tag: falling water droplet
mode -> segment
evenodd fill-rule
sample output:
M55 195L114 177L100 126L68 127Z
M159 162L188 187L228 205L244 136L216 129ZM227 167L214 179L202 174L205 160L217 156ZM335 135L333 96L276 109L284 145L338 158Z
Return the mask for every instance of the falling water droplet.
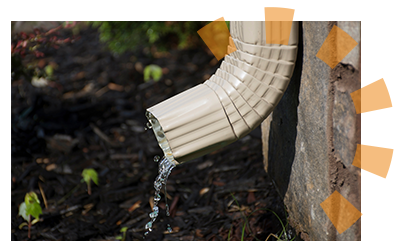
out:
M167 196L166 182L165 180L164 187L164 192L166 207L166 216L170 216L169 209L168 201Z
M157 191L157 189L161 189L162 185L162 183L160 182L156 182L154 183L154 187Z
M156 218L158 216L158 212L156 211L155 211L151 213L150 212L149 216L151 219Z
M157 155L153 157L155 158L154 159L153 158L154 162L159 162L160 158L161 157Z
M158 158L159 164L158 162L159 167L158 171L159 173L154 182L155 193L154 197L154 201L153 212L149 213L149 218L150 216L151 221L146 224L145 229L149 231L144 234L146 237L147 233L152 231L152 228L153 224L156 220L159 213L158 203L161 199L161 195L160 194L163 184L167 183L168 176L169 176L172 170L176 165L169 161L167 158L163 157L160 161ZM169 207L167 203L166 190L166 185L165 185L165 189L166 209L166 216L170 216L169 209Z
M170 216L169 207L168 203L167 205L166 203L166 216Z
M149 222L145 225L145 229L149 229L149 231L151 231L152 223L153 222Z
M170 224L167 224L167 230L170 234L172 232L172 228L171 228Z

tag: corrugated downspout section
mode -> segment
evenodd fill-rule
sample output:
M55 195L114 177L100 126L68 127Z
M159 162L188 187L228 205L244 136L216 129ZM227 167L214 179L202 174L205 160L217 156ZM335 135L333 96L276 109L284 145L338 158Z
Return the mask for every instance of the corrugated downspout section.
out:
M298 36L298 22L293 22L289 41L289 45L265 44L265 31L264 22L230 22L231 32L230 46L234 43L238 51L226 55L220 67L209 80L147 109L146 115L151 123L158 142L166 157L172 162L179 164L209 153L229 144L245 136L260 124L269 115L280 100L289 83L293 72L297 54Z

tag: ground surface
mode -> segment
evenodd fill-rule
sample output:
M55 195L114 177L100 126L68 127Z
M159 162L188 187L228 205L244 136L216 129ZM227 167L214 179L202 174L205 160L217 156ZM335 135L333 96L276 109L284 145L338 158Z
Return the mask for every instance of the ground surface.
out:
M265 240L270 233L281 233L282 226L274 214L266 209L274 210L286 224L285 214L281 202L264 170L259 128L241 140L218 151L179 166L173 170L167 185L171 217L166 217L163 208L154 226L154 231L143 239L144 227L149 220L150 202L154 193L153 182L157 174L157 164L153 160L153 156L162 155L152 131L145 131L145 109L192 86L202 82L214 73L219 64L204 48L188 50L173 50L164 55L148 56L143 49L117 56L106 50L98 41L98 32L89 28L80 31L81 39L74 43L45 51L45 57L32 62L44 66L49 64L57 65L54 82L43 88L37 88L24 79L12 82L12 123L11 240L28 240L28 227L18 228L24 219L18 215L18 207L27 192L34 191L39 197L43 211L40 222L31 227L31 240L115 240L123 227L128 227L125 240L241 240ZM144 82L142 71L147 64L157 64L163 68L164 76L159 82ZM92 195L88 194L86 184L81 182L81 174L84 168L93 168L99 173L99 186L92 185ZM172 233L165 232L167 223L174 229ZM159 206L165 208L164 195ZM245 217L249 225L242 231L246 222Z

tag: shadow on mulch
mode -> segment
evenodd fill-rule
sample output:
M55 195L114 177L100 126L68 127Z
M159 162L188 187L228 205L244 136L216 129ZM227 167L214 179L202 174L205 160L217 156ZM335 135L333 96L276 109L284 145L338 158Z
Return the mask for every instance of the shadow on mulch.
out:
M127 227L126 240L143 240L144 226L149 220L148 214L151 210L149 203L154 193L153 182L157 174L157 166L152 157L163 154L151 131L145 131L145 109L165 99L206 80L220 64L202 48L189 50L174 50L159 58L149 57L142 50L117 56L105 50L103 45L99 44L97 31L87 28L77 42L44 52L46 56L40 60L43 65L51 63L58 66L52 87L37 88L25 80L12 81L12 127L11 240L28 240L28 228L18 229L23 220L18 214L18 207L27 192L34 191L39 197L43 211L40 221L31 228L31 240L116 240L121 228ZM167 187L171 216L166 218L164 196L159 205L162 209L153 231L144 240L241 240L243 227L245 223L244 214L248 219L248 224L243 234L243 240L265 240L270 233L278 233L283 229L278 220L267 208L274 211L286 222L282 204L263 168L260 128L258 128L248 136L218 151L176 167L169 178ZM156 64L163 68L164 76L159 82L143 82L142 68L149 64ZM99 186L93 185L91 195L87 194L86 184L81 183L81 174L84 168L93 168L99 173ZM166 233L166 224L172 225L173 233ZM237 200L238 204L233 200L232 193Z

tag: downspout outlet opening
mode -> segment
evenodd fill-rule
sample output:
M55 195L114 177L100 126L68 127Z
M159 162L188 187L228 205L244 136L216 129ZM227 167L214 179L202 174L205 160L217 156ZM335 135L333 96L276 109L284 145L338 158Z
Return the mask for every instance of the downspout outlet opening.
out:
M146 111L145 115L150 123L153 131L160 147L164 153L164 157L174 164L176 165L180 164L174 158L170 146L163 130L158 120L151 112L147 111Z

